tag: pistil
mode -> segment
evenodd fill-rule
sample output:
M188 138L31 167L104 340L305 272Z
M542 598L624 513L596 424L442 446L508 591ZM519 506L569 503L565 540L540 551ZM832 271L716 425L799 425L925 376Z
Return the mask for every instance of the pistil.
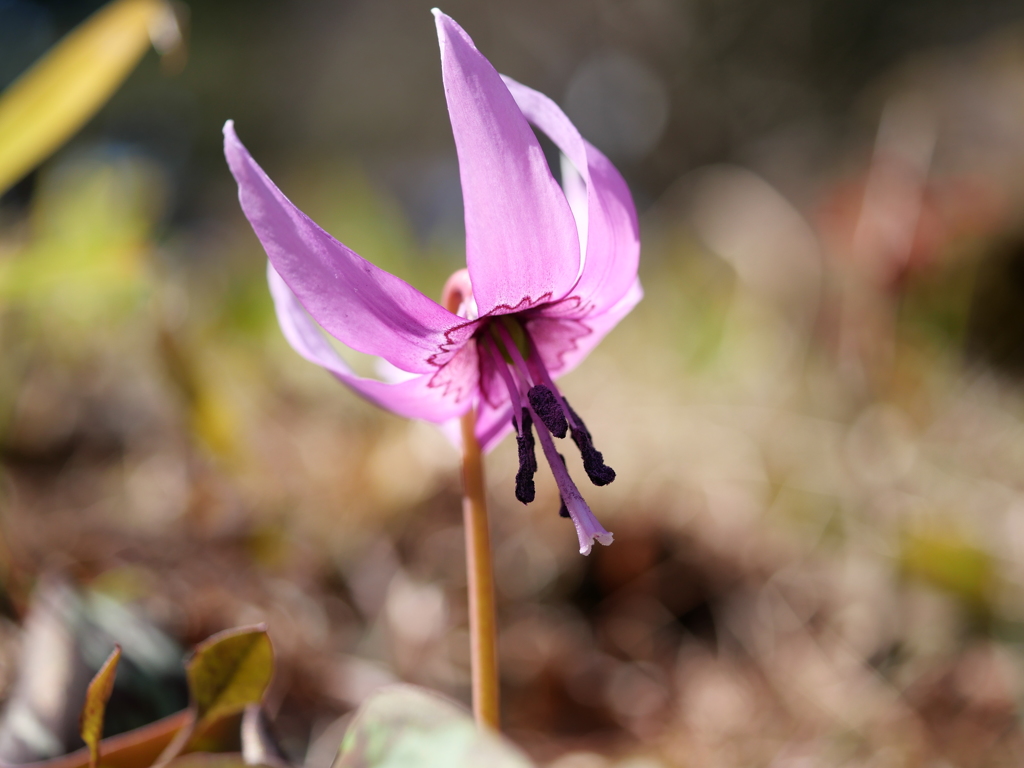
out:
M606 546L612 544L613 534L605 529L592 513L569 474L562 458L555 448L551 435L546 428L542 429L538 427L538 437L554 477L561 496L562 505L572 519L577 532L581 555L588 555L595 540Z

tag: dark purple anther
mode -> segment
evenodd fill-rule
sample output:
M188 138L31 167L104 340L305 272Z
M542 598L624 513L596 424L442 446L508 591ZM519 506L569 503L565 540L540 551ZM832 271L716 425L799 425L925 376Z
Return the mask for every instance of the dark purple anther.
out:
M595 486L603 486L611 483L616 477L615 471L604 463L603 454L594 447L591 434L582 420L565 399L565 403L574 421L578 426L571 429L572 439L580 450L585 471Z
M533 433L533 422L528 409L521 409L522 429L518 429L514 415L513 422L517 429L517 444L519 460L519 469L516 476L516 483L515 494L517 499L526 505L535 499L535 487L534 476L538 469L535 451L535 441Z
M555 395L546 385L535 385L527 393L530 405L547 428L555 437L564 438L568 431L568 423L564 412Z

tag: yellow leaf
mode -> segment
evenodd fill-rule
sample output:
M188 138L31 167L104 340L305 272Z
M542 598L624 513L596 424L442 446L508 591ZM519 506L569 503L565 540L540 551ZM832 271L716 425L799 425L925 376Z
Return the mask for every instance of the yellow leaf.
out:
M196 646L192 656L186 664L186 674L191 700L189 722L167 746L151 768L167 768L192 742L194 736L227 717L241 713L251 704L260 704L273 675L274 667L274 651L264 624L223 631L212 636Z
M112 692L116 674L117 665L121 655L121 647L116 645L114 650L103 664L90 683L87 689L85 701L80 720L80 733L89 750L90 760L90 768L98 768L100 756L100 750L106 706Z
M185 668L198 724L203 725L222 717L241 712L247 705L260 703L272 676L274 667L273 647L264 626L260 625L220 632L199 644Z
M71 137L110 97L147 50L151 39L166 43L178 40L177 23L167 0L115 0L102 8L70 33L0 95L0 194Z

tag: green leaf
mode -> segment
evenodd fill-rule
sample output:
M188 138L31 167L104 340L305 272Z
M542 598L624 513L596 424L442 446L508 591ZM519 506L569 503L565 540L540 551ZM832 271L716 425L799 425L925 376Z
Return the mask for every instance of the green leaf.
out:
M116 0L102 8L65 37L38 62L0 95L0 194L66 141L106 102L144 54L152 38L163 46L175 47L180 41L176 19L166 0Z
M224 631L212 636L198 645L185 668L195 710L197 727L201 727L219 718L241 712L247 705L260 703L272 677L274 660L272 643L263 625Z
M113 651L103 664L91 681L87 689L85 700L80 719L80 731L81 737L89 749L90 761L90 768L97 768L100 757L100 742L102 738L105 710L113 689L118 664L121 654L121 647L117 644Z
M159 167L142 157L122 154L115 158L83 157L47 168L33 194L30 225L31 237L0 258L0 304L13 304L44 324L41 330L60 328L59 340L76 346L103 325L131 318L152 286L146 262L152 247L152 230L162 207L165 179Z
M410 685L387 686L363 703L346 735L334 768L477 768L531 768L532 764L516 747L492 731L479 729L468 714L460 706L436 693Z

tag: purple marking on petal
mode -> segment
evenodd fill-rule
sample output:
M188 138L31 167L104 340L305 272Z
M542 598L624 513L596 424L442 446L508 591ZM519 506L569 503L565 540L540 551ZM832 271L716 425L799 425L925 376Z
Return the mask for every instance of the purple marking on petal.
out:
M451 396L459 400L476 393L480 386L480 375L479 357L475 342L471 340L456 350L438 370L430 376L428 387L433 388L440 388L444 396Z
M578 320L543 314L535 315L525 322L526 328L544 365L553 378L563 375L574 369L642 298L643 292L638 279L626 294L612 307L602 314L588 316Z
M458 156L465 211L467 265L480 315L506 313L526 299L532 302L560 299L574 286L579 272L580 254L575 222L565 196L553 178L536 137L499 74L474 45L471 39L452 19L435 9L445 91Z
M462 415L472 405L472 397L465 396L459 399L441 389L430 385L431 374L422 374L408 380L391 384L358 376L347 366L314 323L295 295L268 262L268 280L278 319L283 333L290 344L304 358L326 369L340 380L377 405L403 416L439 422Z
M508 390L500 375L501 371L491 364L489 355L482 355L481 359L480 382L480 398L493 406L499 406L505 404L508 399Z
M505 76L503 80L526 118L548 136L572 163L586 187L586 217L578 216L588 233L581 240L586 247L579 279L570 294L582 298L581 312L602 312L619 301L636 279L639 256L639 238L636 210L627 185L613 165L600 151L584 140L561 109L548 97ZM572 196L573 209L578 208L578 179L571 177L566 182L566 194Z
M263 245L274 268L317 322L330 334L354 350L383 357L398 368L415 374L434 371L471 337L475 326L451 313L398 278L368 262L324 231L290 202L260 168L236 136L231 120L224 125L224 147L228 163L238 184L241 207Z

